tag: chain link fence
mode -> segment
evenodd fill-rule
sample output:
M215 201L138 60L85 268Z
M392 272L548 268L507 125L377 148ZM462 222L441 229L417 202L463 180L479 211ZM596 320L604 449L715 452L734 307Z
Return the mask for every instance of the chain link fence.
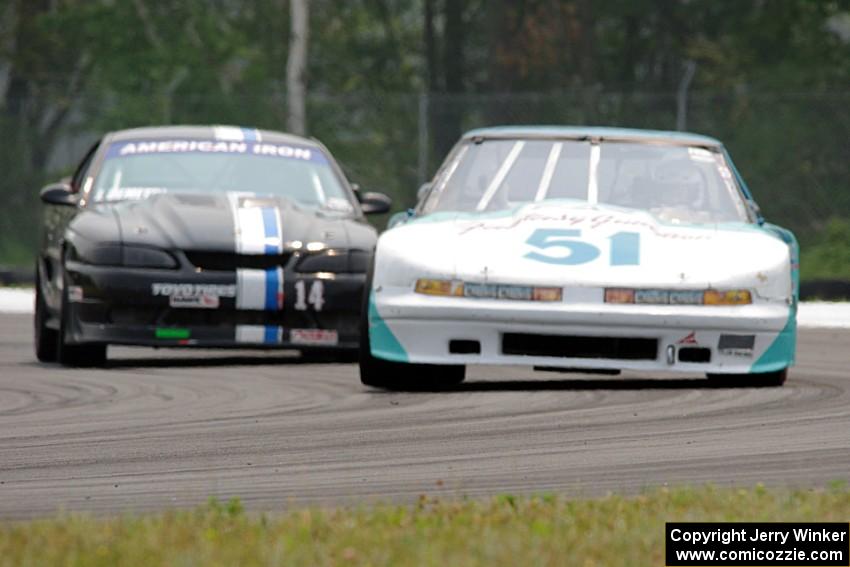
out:
M341 163L352 181L369 190L384 191L393 197L396 211L412 205L418 185L429 177L462 132L475 127L503 124L596 125L667 129L683 124L687 130L714 136L724 141L768 219L796 231L802 242L816 241L830 218L850 218L850 93L766 93L740 92L718 93L691 92L685 102L674 93L606 92L584 90L566 93L482 94L438 95L369 93L353 96L312 95L308 103L308 123L311 134L325 143ZM60 126L49 132L40 132L52 108L38 109L26 104L8 104L0 110L0 198L0 264L30 264L38 239L38 193L41 183L68 173L87 147L103 131L147 124L217 123L285 130L285 96L280 88L266 94L165 95L145 93L130 95L89 96L68 103Z

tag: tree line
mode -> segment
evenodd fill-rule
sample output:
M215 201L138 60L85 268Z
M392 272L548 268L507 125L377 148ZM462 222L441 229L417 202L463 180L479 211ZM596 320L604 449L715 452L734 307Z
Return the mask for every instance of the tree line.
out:
M519 121L588 123L675 128L677 96L690 69L688 127L723 137L770 198L762 206L805 234L816 235L830 214L850 214L850 191L839 182L847 179L850 69L850 0L789 0L720 2L709 0L247 0L7 0L0 9L0 167L4 173L0 182L0 261L27 261L36 240L37 191L41 182L69 164L57 154L63 146L107 130L150 123L227 122L282 129L293 122L292 92L301 77L306 84L304 130L326 142L356 179L394 194L400 206L410 205L422 168L429 175L465 127ZM292 59L299 14L305 17L307 35L300 67Z

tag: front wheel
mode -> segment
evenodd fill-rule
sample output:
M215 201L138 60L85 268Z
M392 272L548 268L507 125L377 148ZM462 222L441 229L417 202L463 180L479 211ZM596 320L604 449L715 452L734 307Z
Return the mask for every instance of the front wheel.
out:
M35 353L38 360L42 362L56 362L57 358L58 340L58 331L47 327L48 311L41 287L41 278L36 268L35 295L34 324L34 339Z
M75 367L88 367L101 366L107 361L107 345L98 343L92 344L73 344L68 342L68 331L71 316L69 307L67 278L65 278L62 292L60 322L60 328L57 339L56 360L64 366Z
M366 280L361 312L360 333L359 367L361 382L365 385L388 390L407 391L439 391L459 385L465 378L465 365L441 365L394 362L377 358L372 356L368 322L369 296L372 284L372 267Z
M462 383L465 378L465 365L439 365L404 363L382 360L372 356L368 345L368 331L363 342L367 344L361 351L359 365L361 382L365 385L388 390L405 391L437 391L449 389Z
M723 387L782 387L787 379L788 367L778 371L763 373L735 374L707 374L707 378L711 384Z

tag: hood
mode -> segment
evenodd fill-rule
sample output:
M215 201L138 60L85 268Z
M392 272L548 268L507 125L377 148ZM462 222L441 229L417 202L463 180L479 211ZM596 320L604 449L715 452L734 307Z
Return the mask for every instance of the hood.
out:
M483 214L436 213L390 230L380 238L376 279L379 273L398 285L411 285L418 277L448 277L466 281L556 286L631 287L694 289L744 287L772 297L788 297L791 291L789 246L774 234L755 225L740 223L699 225L662 222L647 212L587 204L541 203L528 205L515 210ZM387 256L395 261L396 267L388 266Z
M284 243L293 241L325 243L328 247L341 248L360 247L371 249L376 238L374 230L355 219L327 217L315 212L298 208L289 199L241 194L213 194L167 193L152 196L144 200L109 205L120 227L121 239L124 244L149 246L173 250L223 252L236 252L248 254L270 253Z

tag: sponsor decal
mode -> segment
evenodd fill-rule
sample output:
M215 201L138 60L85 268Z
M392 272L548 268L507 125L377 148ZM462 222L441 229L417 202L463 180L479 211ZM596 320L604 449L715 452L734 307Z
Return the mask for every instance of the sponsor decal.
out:
M194 298L204 296L210 296L232 298L237 296L237 286L232 284L206 284L184 283L168 283L155 283L151 284L151 292L153 296L189 298Z
M337 197L330 197L325 201L324 208L331 210L345 212L349 212L353 209L351 203L347 200L343 198ZM330 240L331 238L327 238Z
M669 303L672 305L702 305L704 293L703 291L669 291Z
M137 200L142 200L154 195L165 193L167 189L159 187L112 187L104 194L97 195L97 201Z
M326 156L315 148L295 145L261 142L253 136L253 141L248 136L241 140L226 138L221 138L209 140L195 139L136 140L112 143L106 153L106 159L145 155L185 153L209 154L249 155L323 163L328 163Z
M190 338L191 334L190 330L185 328L155 328L155 336L157 339L174 340L187 340Z
M68 298L69 302L74 303L82 302L84 297L83 291L82 287L78 286L68 286Z
M665 290L642 290L635 290L634 300L636 304L669 304L669 292Z
M220 305L220 298L216 295L205 295L185 297L183 296L175 295L169 297L169 305L173 308L185 308L208 309L217 309Z
M561 227L596 229L604 227L619 227L643 229L660 238L688 241L710 240L716 236L711 231L677 230L657 224L634 215L617 215L608 213L602 214L589 212L585 214L572 212L565 212L561 214L554 213L544 210L533 210L519 216L510 218L509 222L474 221L465 226L458 232L458 237L477 229L490 230L511 230L525 222L551 222ZM556 205L546 204L546 208L555 208Z
M677 340L677 344L684 345L695 345L699 343L696 338L695 331L693 331L678 341Z
M463 289L463 293L466 297L479 298L498 298L499 286L494 284L465 283Z
M741 357L752 357L754 351L755 335L743 335L721 334L718 343L718 352L723 355Z
M290 343L297 345L326 346L334 346L338 344L338 334L336 330L314 329L290 329Z

